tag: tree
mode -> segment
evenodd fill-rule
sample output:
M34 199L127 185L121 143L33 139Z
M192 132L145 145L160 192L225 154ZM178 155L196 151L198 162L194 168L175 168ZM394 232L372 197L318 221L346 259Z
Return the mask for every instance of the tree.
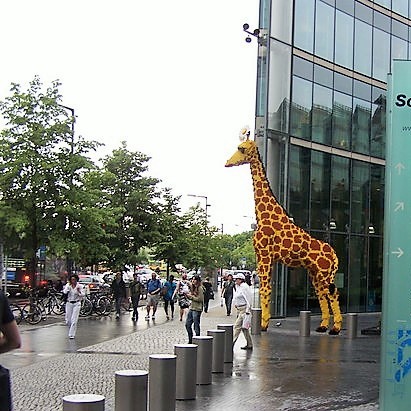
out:
M144 175L148 169L147 163L150 158L143 153L128 151L126 142L122 141L121 146L103 159L103 168L101 178L101 190L107 206L113 210L114 223L106 228L108 234L107 245L109 249L108 266L114 269L123 269L128 264L136 264L139 259L139 251L142 247L153 244L159 237L159 204L160 192L156 185L161 181Z
M95 142L89 142L80 137L73 141L72 125L74 120L60 104L62 99L58 89L60 83L56 80L43 92L43 85L36 76L26 91L22 91L20 84L12 84L10 96L0 103L0 110L6 122L6 126L0 134L0 217L6 249L10 253L30 260L30 271L34 272L36 268L36 252L40 245L46 245L51 252L61 256L69 254L75 257L79 256L82 240L89 245L95 225L89 224L93 210L90 196L84 192L84 176L95 166L85 155L99 145ZM99 242L97 237L94 242Z

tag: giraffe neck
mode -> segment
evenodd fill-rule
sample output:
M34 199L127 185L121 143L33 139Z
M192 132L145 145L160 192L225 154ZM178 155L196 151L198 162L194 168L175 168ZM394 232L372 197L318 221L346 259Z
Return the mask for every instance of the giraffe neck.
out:
M256 210L257 220L259 215L258 210L258 206L262 203L267 205L268 202L274 206L279 206L281 209L281 214L286 214L282 207L277 200L273 194L266 176L265 170L261 161L257 153L254 160L250 162L250 167L252 176L254 192L254 197Z

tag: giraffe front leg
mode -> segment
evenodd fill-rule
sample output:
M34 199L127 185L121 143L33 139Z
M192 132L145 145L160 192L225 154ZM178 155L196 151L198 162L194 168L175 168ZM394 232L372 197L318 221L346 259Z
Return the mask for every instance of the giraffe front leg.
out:
M330 314L329 310L328 301L326 294L319 294L318 297L320 307L322 315L322 320L319 327L317 327L316 332L318 332L323 333L327 331L329 324L330 318Z
M271 317L270 310L270 296L271 294L269 289L268 291L266 287L261 288L261 281L260 284L260 289L259 291L260 295L261 315L262 313L261 324L261 329L262 331L266 331L268 327L270 318Z

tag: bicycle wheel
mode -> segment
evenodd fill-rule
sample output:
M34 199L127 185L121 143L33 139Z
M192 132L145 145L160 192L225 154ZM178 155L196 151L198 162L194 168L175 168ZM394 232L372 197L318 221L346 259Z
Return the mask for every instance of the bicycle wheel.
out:
M108 297L104 296L100 296L95 304L95 309L97 314L106 316L110 314L111 308L111 301Z
M20 323L22 319L22 312L21 307L14 303L11 303L10 306L10 308L13 314L15 320L17 324L21 324Z
M88 298L84 298L81 303L80 314L80 316L88 316L92 314L93 306L91 302Z
M52 299L53 303L52 308L52 312L57 315L62 315L65 311L65 303L61 298L60 300L57 296L53 296Z
M38 306L34 304L28 303L22 309L22 316L24 320L28 323L33 325L37 324L41 321L42 317L42 313Z

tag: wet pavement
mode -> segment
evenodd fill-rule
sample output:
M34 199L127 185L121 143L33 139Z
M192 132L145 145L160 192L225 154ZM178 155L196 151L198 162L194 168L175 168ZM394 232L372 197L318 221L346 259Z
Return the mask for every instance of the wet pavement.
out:
M344 328L340 335L317 334L313 331L318 324L320 318L312 316L310 337L299 337L299 318L280 319L281 326L276 326L277 320L271 320L268 331L254 336L254 351L244 351L239 348L246 342L241 335L234 349L234 364L226 364L224 374L213 374L212 385L197 386L197 399L188 401L176 401L176 411L225 409L239 411L260 410L378 410L380 336L361 335L360 330L377 325L379 314L359 314L358 338L348 339ZM113 317L84 319L80 320L76 340L68 340L66 327L60 318L52 324L37 328L24 326L21 330L24 344L21 349L9 354L1 355L0 362L12 370L14 401L14 411L35 411L62 410L62 396L77 393L92 393L104 395L106 399L106 411L114 411L114 372L123 369L139 369L148 370L148 358L149 354L173 353L175 344L186 343L187 339L184 323L177 320L167 321L160 307L156 320L144 321L145 312L141 309L139 322L134 326L128 313L124 314L118 322ZM208 329L215 329L218 324L234 322L234 316L226 317L225 310L214 303L214 307L200 319L202 335L206 335Z

